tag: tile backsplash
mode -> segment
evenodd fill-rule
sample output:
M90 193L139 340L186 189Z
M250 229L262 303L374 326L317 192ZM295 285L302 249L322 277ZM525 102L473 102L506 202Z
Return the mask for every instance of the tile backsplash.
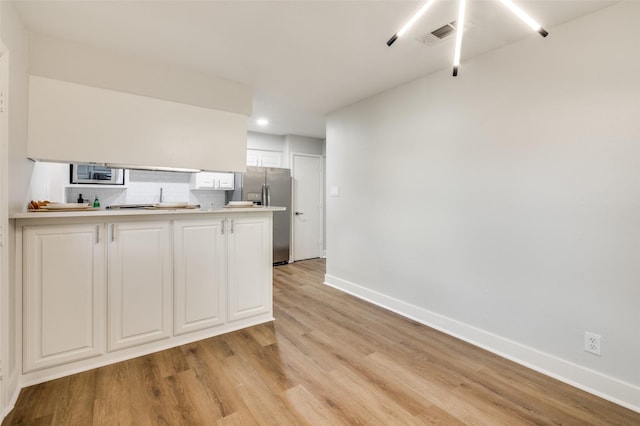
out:
M105 207L114 204L147 204L160 202L161 187L163 194L163 202L186 202L199 205L203 208L219 208L225 205L225 191L195 190L190 190L191 173L137 170L130 170L128 183L124 188L104 187L93 186L89 187L67 187L65 191L66 202L76 202L81 193L85 202L92 202L96 196L99 198L101 206Z

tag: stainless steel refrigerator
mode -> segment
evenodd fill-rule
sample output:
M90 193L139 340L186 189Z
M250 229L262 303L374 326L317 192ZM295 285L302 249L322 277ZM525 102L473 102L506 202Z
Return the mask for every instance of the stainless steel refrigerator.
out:
M290 259L290 231L292 179L289 169L256 167L248 166L246 172L236 174L235 189L227 201L252 201L261 205L285 207L287 211L273 211L273 264L279 264L288 263Z

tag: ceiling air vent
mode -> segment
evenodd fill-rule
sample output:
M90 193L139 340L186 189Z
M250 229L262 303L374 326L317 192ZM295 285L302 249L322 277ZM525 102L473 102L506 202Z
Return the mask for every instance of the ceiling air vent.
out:
M456 21L454 21L432 31L430 34L435 37L441 40L442 39L451 35L455 32L455 27Z
M456 21L454 20L422 36L417 38L418 41L428 46L434 45L447 38L454 34L456 30ZM465 21L464 29L465 31L469 28L470 24L469 22Z

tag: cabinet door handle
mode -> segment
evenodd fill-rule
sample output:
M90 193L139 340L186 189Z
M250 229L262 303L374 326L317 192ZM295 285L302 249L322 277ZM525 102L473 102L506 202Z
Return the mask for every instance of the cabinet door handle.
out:
M231 219L230 222L230 233L234 234L234 219Z
M100 242L100 225L97 225L96 228L96 244L99 244Z
M224 235L225 233L225 225L226 219L223 219L221 222L221 234Z
M114 242L116 241L117 226L116 224L112 224L112 230L111 237L111 241Z

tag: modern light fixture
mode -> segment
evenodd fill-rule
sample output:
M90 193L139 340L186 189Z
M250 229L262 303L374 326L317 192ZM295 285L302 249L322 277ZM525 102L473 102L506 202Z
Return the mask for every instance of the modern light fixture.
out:
M453 76L457 76L460 59L464 24L466 4L466 0L459 0L459 8L458 17L456 25L456 39L454 56L453 69Z
M544 37L548 36L548 32L542 28L540 24L539 24L532 18L510 0L501 0L501 2L523 21L528 25L535 31L539 33Z
M427 11L436 0L428 0L411 18L404 26L387 41L387 45L390 46L411 27L415 22L418 19Z
M269 120L265 118L259 118L256 120L256 124L260 126L267 126L269 124Z
M460 59L462 43L462 37L464 29L464 23L466 8L466 0L459 0L458 18L455 25L456 35L456 40L453 65L453 77L457 76L460 63ZM508 9L535 31L544 37L548 35L547 31L524 11L510 0L500 0ZM410 28L433 4L436 0L428 0L409 20L406 24L387 41L387 45L390 46Z

